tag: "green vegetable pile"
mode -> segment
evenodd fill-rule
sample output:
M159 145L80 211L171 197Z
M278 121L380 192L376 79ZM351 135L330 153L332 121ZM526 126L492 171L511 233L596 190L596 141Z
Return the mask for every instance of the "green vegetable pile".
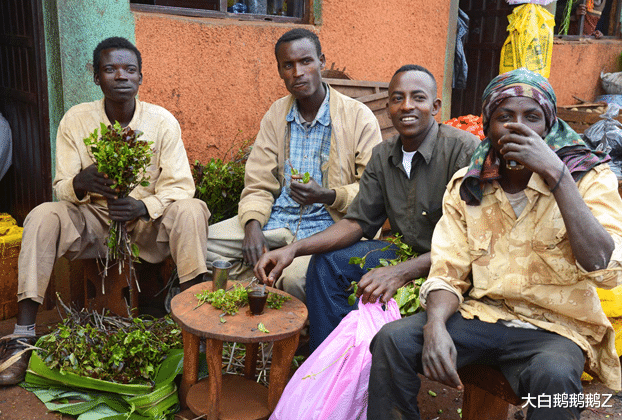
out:
M212 158L205 165L196 160L192 168L192 173L196 188L195 197L205 202L211 213L209 222L213 224L237 215L239 199L244 187L245 164L251 148L247 145L252 144L254 138L243 141L243 142L229 160ZM231 154L229 150L226 155Z
M133 130L129 127L122 128L118 121L112 126L107 126L102 123L100 133L96 128L84 141L91 156L97 164L98 171L107 175L115 183L110 187L117 190L119 198L127 197L132 190L138 186L149 186L149 179L146 170L150 163L153 152L151 148L152 142L140 140L141 132ZM111 222L107 243L108 247L106 258L106 262L110 260L137 260L139 251L135 244L130 244L125 224L121 222Z
M386 251L392 247L396 247L396 258L392 259L379 259L379 265L373 268L393 266L406 261L419 255L409 245L402 242L402 235L396 233L395 236L386 239L388 243L385 247L369 251L364 257L350 257L349 264L356 264L363 268L366 262L366 257L370 254L376 251ZM408 316L420 311L420 306L419 293L420 287L426 278L419 278L398 289L393 297L396 301L399 307L402 316ZM348 298L348 303L353 306L356 301L356 293L358 286L357 282L352 282L351 287L354 291Z
M39 340L37 353L49 368L84 376L122 384L152 384L157 367L165 358L170 349L183 349L181 333L176 323L168 317L157 319L126 318L102 316L95 313L85 315L83 311L81 316L68 316L58 325L57 330Z
M205 202L208 206L211 213L210 222L212 224L232 217L237 215L238 204L244 185L244 179L245 167L244 163L236 162L224 162L220 159L216 159L212 158L207 164L203 165L197 160L193 166L192 171L196 187L195 197Z
M236 314L242 306L248 306L248 291L243 285L236 284L233 289L227 291L220 289L212 292L208 290L195 294L198 301L197 307L205 303L209 303L216 308L223 310L224 314L232 315ZM290 300L290 297L284 296L273 292L269 292L266 304L272 309L280 309L285 301Z

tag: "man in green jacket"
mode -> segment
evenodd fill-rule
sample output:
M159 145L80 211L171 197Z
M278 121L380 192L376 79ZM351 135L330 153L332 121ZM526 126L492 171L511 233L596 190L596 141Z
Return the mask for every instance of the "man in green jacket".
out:
M341 94L322 81L321 72L325 65L325 59L318 37L307 29L294 29L284 34L276 43L275 50L279 74L291 94L274 102L263 118L257 138L246 165L245 186L241 198L238 217L210 226L208 245L208 262L221 258L235 263L230 273L233 278L253 275L250 271L264 252L287 245L296 239L302 239L322 231L343 217L358 191L358 182L371 155L372 148L382 141L379 124L370 109L360 102ZM305 302L305 281L309 256L297 259L280 277L275 284Z

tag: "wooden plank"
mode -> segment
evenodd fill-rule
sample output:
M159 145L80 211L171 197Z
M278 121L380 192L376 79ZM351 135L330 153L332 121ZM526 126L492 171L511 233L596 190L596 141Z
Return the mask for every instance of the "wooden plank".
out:
M564 107L558 107L557 112L557 116L569 124L573 129L579 133L582 133L593 124L603 119L599 117L603 114L595 112L588 112L583 109L571 110ZM619 116L615 118L622 123L622 116Z
M598 102L594 103L584 103L572 105L558 105L558 109L563 109L570 110L573 108L585 108L602 107L606 108L607 107L607 103L603 102Z
M367 81L356 80L340 79L336 79L324 78L323 80L332 86L335 85L345 86L366 87L374 87L378 86L380 88L384 88L388 90L389 83L385 82Z
M330 85L335 89L341 93L352 98L358 99L359 97L363 97L368 96L373 93L373 87L367 87L345 86L338 86Z
M388 83L342 79L334 79L324 78L324 80L341 93L354 98L362 102L370 108L378 120L381 130L383 140L393 137L397 132L393 126L391 120L387 114L386 109L388 101Z

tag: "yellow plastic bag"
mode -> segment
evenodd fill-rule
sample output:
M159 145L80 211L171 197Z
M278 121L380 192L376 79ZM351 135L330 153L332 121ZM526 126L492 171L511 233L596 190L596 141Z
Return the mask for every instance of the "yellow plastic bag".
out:
M515 8L512 14L508 16L509 24L507 28L509 35L502 47L499 74L523 67L538 73L545 77L549 78L553 43L554 16L540 5L532 4L524 4Z
M622 285L609 290L601 289L596 289L599 296L603 310L606 316L610 318L617 317L622 317Z

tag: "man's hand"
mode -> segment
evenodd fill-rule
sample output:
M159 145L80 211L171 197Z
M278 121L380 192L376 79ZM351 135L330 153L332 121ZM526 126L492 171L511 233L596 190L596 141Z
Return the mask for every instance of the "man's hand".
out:
M131 221L148 214L147 209L143 201L137 200L131 197L127 197L119 199L111 199L107 200L108 210L111 220L121 222Z
M300 174L292 175L292 181L290 184L290 194L293 200L302 205L307 205L316 203L320 203L329 205L333 204L336 197L336 193L334 190L325 188L321 186L311 177L307 183L299 182L304 176Z
M447 330L444 322L434 322L429 320L423 329L424 341L422 356L423 373L427 378L461 390L464 388L457 372L457 352L452 339Z
M279 278L283 270L290 265L295 257L295 252L291 246L286 246L263 254L254 268L255 276L261 281L269 286L273 285L275 281Z
M98 172L96 164L92 164L78 173L73 180L73 187L77 197L81 200L87 192L100 194L109 200L117 198L117 192L110 187L114 184L114 181L108 178L105 174Z
M357 296L361 299L363 303L374 302L380 298L382 303L387 303L395 294L398 289L403 286L411 280L427 276L431 265L430 252L400 263L394 266L376 268L365 274L358 283Z
M576 9L575 14L576 12L576 17L578 18L583 15L586 15L587 13L587 8L585 4L579 4Z
M522 164L531 171L537 173L545 179L550 186L554 186L559 174L559 169L562 165L561 161L557 155L543 140L539 135L526 125L519 123L505 123L505 127L512 132L504 135L499 139L500 151L506 161L512 160Z
M242 246L243 260L246 265L254 266L263 254L269 251L269 247L266 239L261 230L260 223L256 220L251 220L245 224L245 235Z
M362 303L372 302L373 303L380 299L381 303L387 303L395 294L398 288L402 287L410 280L404 276L399 264L395 266L391 266L375 268L364 275L358 283L357 293L357 297L361 298Z

